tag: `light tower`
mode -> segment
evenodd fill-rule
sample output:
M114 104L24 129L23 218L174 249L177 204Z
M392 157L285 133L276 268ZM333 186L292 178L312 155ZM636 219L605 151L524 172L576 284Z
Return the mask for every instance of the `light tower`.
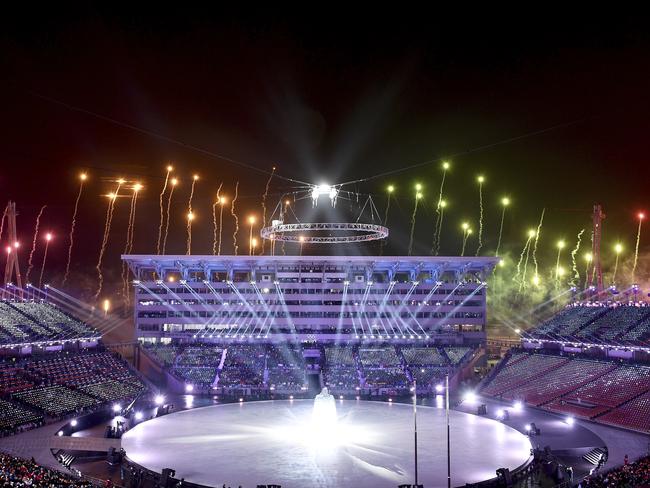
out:
M7 209L8 240L9 244L7 253L7 257L5 269L4 281L5 287L9 283L13 282L12 278L15 273L15 283L17 286L18 294L22 299L22 280L18 258L19 242L17 237L16 224L16 211L15 202L9 201Z

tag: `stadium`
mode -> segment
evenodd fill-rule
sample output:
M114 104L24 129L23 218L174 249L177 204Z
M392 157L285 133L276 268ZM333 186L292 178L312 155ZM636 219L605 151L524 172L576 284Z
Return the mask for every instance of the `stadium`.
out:
M133 5L129 13L40 21L31 13L28 25L6 21L1 51L19 74L3 92L3 164L1 172L0 264L5 268L0 288L0 487L223 488L589 488L650 486L650 244L647 238L647 87L649 82L647 25L590 24L581 17L565 32L551 20L516 36L492 22L447 22L390 19L385 25L364 19L346 27L348 11L327 22L325 11L295 26L287 16L260 11L258 20L196 13L168 16L148 8L143 21Z

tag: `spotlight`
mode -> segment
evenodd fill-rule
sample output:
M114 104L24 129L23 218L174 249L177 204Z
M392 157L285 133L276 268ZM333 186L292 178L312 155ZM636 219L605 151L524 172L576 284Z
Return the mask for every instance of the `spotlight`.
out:
M566 424L573 427L575 420L573 417L569 416L565 419Z
M243 398L239 398L239 402L242 403L243 402Z
M122 409L122 407L119 403L115 403L112 408L113 412L120 412Z
M524 430L528 433L530 432L532 428L530 424L526 424L524 427Z
M442 392L444 388L442 384L437 384L435 387L435 389L437 393L441 393Z
M390 403L392 403L393 400L391 399L393 398L389 398L388 401Z
M157 395L155 398L155 404L157 405L161 405L163 404L165 399L164 396L160 395Z
M60 437L63 436L63 431L58 431L57 435Z
M340 395L339 398L341 400L343 400L344 397L342 396L344 395Z
M464 393L463 397L463 401L470 403L476 402L477 398L476 394L472 391L468 391Z
M505 415L505 413L503 409L498 409L496 413L496 416L498 419L502 419Z
M514 401L513 408L514 410L519 412L520 411L523 409L523 405L521 401L516 401L515 403Z
M142 412L139 411L135 413L135 418L136 420L140 420L144 417L143 416Z
M75 419L74 418L71 422L71 426L74 427L76 427L78 425L78 421Z
M192 392L194 390L194 386L191 384L187 384L185 387L185 391L188 392Z
M294 399L294 396L292 395L290 395L289 399L292 400ZM240 401L242 401L241 398Z

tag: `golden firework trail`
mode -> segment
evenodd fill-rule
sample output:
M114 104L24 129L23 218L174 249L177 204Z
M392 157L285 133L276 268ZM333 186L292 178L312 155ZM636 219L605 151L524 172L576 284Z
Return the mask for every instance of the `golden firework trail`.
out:
M158 231L157 250L157 254L160 254L161 248L161 244L162 232L164 220L164 205L163 201L164 197L168 184L170 174L173 169L170 165L169 167L168 165L163 187L159 197L160 219L159 227Z
M198 175L194 175L192 181L189 199L188 202L188 212L186 218L187 222L186 226L187 232L187 238L186 249L187 247L186 255L191 255L192 231L192 222L193 218L192 203L196 181L198 180Z
M217 224L216 209L217 205L220 205L221 209L223 206L221 203L220 192L223 183L220 183L216 193L216 200L212 206L213 228L213 255L217 255L218 247L218 243L220 246L220 231L221 223Z
M586 229L581 229L577 236L577 240L575 248L570 253L571 257L573 276L571 282L572 286L576 286L580 280L580 275L577 267L576 256L579 251L581 244L582 236L585 230Z
M109 203L107 209L104 234L96 266L96 268L98 275L98 287L94 296L95 301L99 296L103 287L103 276L101 268L106 248L109 238L115 203L118 197L120 188L124 181L125 180L119 180L116 190L113 194L109 195Z
M69 236L69 241L68 254L65 273L62 282L62 286L64 286L68 278L70 270L71 260L74 241L74 234L79 203L81 198L84 186L85 181L87 177L85 173L80 174L80 184L79 191L76 198L72 217L71 222L71 226Z
M231 202L231 207L230 211L231 215L234 219L235 224L235 228L233 234L234 255L238 255L237 235L239 231L239 221L238 217L235 212L235 203L237 199L238 195L238 189L239 181L237 181L235 188L234 196Z
M268 194L271 182L277 168L274 166L270 175L266 183L265 190L264 194L263 194L261 203L262 207L262 227L266 226L266 213L267 215L266 201ZM260 253L262 256L265 252L266 239L262 239L262 244L260 247Z
M534 276L539 277L538 270L537 251L538 243L541 232L541 230L545 213L545 208L543 208L537 228L535 235L532 255L534 266L535 272Z
M167 215L166 219L162 245L162 253L164 256L166 249L166 243L167 241L170 222L170 210L173 194L178 180L172 178L172 184L168 198L166 211Z
M645 215L641 213L638 217L639 218L639 222L636 237L635 250L632 271L632 277L633 283L635 280L635 273L637 266L639 250L640 241L642 224Z
M34 231L32 245L29 255L28 262L28 268L26 272L25 278L25 282L29 284L29 278L31 271L33 268L33 256L36 248L37 242L37 238L39 230L40 223L40 219L47 205L43 205L40 210L36 218L35 226Z
M483 245L483 239L482 241L483 231L483 217L484 213L483 198L483 184L484 180L482 176L479 176L478 180L479 182L479 219L478 242L478 246L476 251L475 256L478 256L480 252Z
M43 280L44 272L45 267L48 253L49 245L52 236L48 233L46 237L46 243L43 258L42 264L40 272L38 288L41 289Z

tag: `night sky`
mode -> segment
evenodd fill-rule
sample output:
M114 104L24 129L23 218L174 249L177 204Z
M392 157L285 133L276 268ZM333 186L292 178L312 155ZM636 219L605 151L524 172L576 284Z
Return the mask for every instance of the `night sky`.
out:
M494 252L503 195L514 202L506 215L504 241L507 251L520 252L527 229L536 226L543 207L547 211L539 245L546 264L554 260L554 243L563 237L571 247L580 228L589 230L591 205L599 201L606 211L603 251L609 263L612 243L621 239L629 255L633 247L639 209L650 210L647 193L650 66L650 42L646 20L641 17L562 18L557 14L523 14L515 22L503 16L431 15L424 12L374 12L322 11L315 6L302 12L259 11L250 15L225 11L131 11L122 14L85 10L37 18L32 15L5 16L0 27L2 93L0 197L18 202L20 240L30 245L36 213L47 203L41 226L55 233L47 274L54 281L65 265L71 214L81 169L90 174L79 215L73 268L79 277L89 275L99 250L108 194L118 176L145 184L138 208L134 252L155 253L159 196L167 163L172 163L181 182L173 198L169 252L185 253L185 216L191 176L197 172L193 252L212 253L211 205L220 181L228 197L240 181L239 217L261 212L260 201L269 172L274 165L280 175L303 181L337 183L365 178L430 161L428 165L347 186L346 190L371 195L383 215L388 183L397 187L388 223L392 233L386 253L405 254L416 180L424 186L424 199L417 218L415 254L429 254L442 159L452 161L445 185L446 211L441 254L458 254L461 240L460 221L467 220L478 229L478 174L485 175L485 255ZM118 256L124 246L128 199L118 199L105 265L109 274L119 275ZM270 208L295 184L274 178L268 200ZM357 219L357 201L338 203L346 219ZM230 216L224 230L225 251L232 252ZM255 171L206 153L224 156L261 170ZM376 247L348 249L352 254L378 252ZM246 231L242 229L240 243L245 253ZM472 255L477 241L468 243Z

